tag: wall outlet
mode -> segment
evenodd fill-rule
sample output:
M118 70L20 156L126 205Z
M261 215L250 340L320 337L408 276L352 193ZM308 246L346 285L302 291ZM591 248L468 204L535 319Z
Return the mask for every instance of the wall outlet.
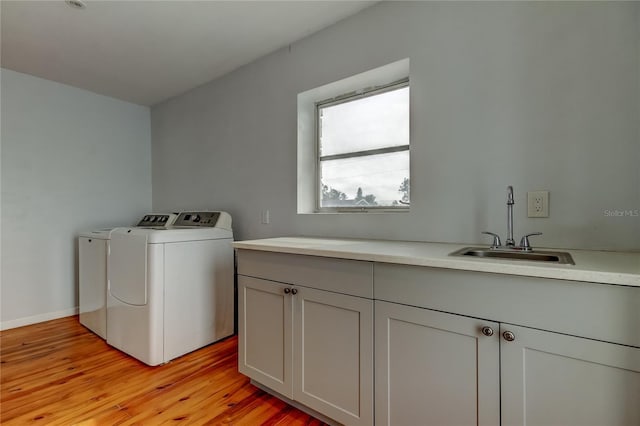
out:
M549 191L533 191L527 193L528 209L528 217L549 217Z
M262 210L261 213L261 224L269 224L270 222L270 212L267 208L267 210Z

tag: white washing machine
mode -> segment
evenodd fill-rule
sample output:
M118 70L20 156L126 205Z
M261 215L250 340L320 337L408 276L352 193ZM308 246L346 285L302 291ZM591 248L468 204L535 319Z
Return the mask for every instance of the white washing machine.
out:
M107 306L106 308L109 250L112 228L82 232L78 238L78 266L79 288L79 322L102 338L106 340L107 314ZM177 214L161 214L151 213L144 216L136 226L147 227L170 226L177 217Z
M165 229L125 228L114 229L111 234L111 243L109 289L107 297L107 343L151 366L159 365L233 334L234 330L234 262L232 243L231 217L227 212L180 212L173 226Z

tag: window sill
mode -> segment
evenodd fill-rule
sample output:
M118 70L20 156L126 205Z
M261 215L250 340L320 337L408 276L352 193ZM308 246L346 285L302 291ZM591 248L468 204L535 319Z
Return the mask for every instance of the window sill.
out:
M365 214L371 214L375 215L380 214L387 214L410 213L410 208L402 209L390 209L378 208L376 209L372 209L352 210L342 209L324 210L308 212L299 212L296 214L303 215L335 215L337 214L342 215Z

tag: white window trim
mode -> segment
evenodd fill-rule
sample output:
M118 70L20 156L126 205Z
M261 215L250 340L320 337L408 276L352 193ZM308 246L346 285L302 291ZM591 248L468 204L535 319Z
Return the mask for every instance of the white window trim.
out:
M382 87L409 77L410 62L408 58L387 65L300 93L297 98L298 109L297 178L297 214L365 213L370 212L380 213L399 212L407 212L408 208L372 207L357 209L342 209L318 210L316 200L319 199L317 192L319 188L317 184L318 166L316 139L316 103L350 93L354 93L371 90L371 88Z

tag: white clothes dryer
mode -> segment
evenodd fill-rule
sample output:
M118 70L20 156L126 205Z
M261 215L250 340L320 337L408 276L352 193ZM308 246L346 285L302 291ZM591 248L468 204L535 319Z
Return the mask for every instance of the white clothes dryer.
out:
M111 243L109 289L107 297L107 343L151 366L159 365L233 334L234 330L234 276L233 237L230 214L224 212L180 212L173 226L165 229L143 228L117 228L111 232Z
M100 337L106 340L107 314L107 290L109 251L112 228L81 232L78 239L79 317L79 322ZM177 214L169 213L151 213L144 216L136 226L145 227L171 226L177 217Z
M94 231L82 232L78 238L78 264L79 290L79 322L100 337L106 340L106 301L108 249L111 229L102 229Z

